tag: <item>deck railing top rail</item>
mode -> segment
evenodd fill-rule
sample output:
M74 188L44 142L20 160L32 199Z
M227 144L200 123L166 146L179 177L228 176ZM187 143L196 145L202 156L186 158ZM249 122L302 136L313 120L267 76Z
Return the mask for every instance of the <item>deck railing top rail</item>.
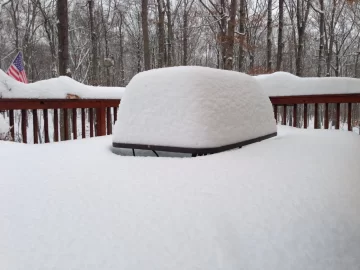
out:
M273 105L281 105L300 104L304 104L327 103L360 103L360 94L326 94L322 95L307 95L285 96L273 96L269 97Z

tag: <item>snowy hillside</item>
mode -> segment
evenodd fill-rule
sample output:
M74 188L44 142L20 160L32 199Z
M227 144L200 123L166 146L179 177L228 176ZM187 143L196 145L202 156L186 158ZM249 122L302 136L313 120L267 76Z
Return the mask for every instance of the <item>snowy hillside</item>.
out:
M66 269L81 270L182 270L186 269L227 270L290 270L358 270L360 263L360 183L359 179L360 141L357 135L338 131L300 130L279 126L278 137L228 152L197 158L158 158L124 157L112 154L109 149L111 137L103 137L95 139L43 145L28 145L0 142L0 269L13 270L62 270Z
M13 79L1 70L0 71L0 98L31 98L54 99L56 98L61 99L65 99L68 94L77 96L84 99L121 99L125 88L121 87L97 87L85 85L65 76L28 84L24 84Z
M314 77L310 78L304 77L301 78L286 72L276 72L272 74L254 76L262 86L265 92L270 96L283 96L300 95L335 94L351 94L355 93L360 94L360 79L340 77L324 77L320 78Z

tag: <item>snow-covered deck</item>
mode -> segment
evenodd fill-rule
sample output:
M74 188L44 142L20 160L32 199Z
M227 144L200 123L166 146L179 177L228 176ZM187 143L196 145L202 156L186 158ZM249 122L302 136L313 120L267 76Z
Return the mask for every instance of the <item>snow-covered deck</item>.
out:
M349 132L297 129L279 126L277 137L236 150L197 158L165 158L125 157L113 154L110 150L112 141L110 136L62 143L39 145L27 145L0 141L0 269L13 270L56 270L71 269L104 270L125 269L129 270L238 269L301 270L306 269L337 270L342 269L357 270L360 263L360 197L359 165L360 155L360 141L358 136Z

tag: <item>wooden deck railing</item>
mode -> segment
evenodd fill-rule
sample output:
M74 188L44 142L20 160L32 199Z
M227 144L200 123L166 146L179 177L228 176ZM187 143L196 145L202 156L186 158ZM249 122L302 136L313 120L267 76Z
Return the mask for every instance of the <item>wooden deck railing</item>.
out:
M344 116L342 122L347 124L347 129L351 132L353 125L360 125L360 114L359 112L360 104L355 105L353 104L360 103L360 94L334 94L330 95L315 95L293 96L285 96L269 97L274 107L274 115L277 122L281 117L281 124L285 125L289 123L295 127L301 127L308 128L309 109L309 105L313 105L312 115L315 129L321 128L320 123L323 123L324 129L329 129L329 122L334 123L335 121L335 129L339 129L341 120L340 115ZM303 119L303 125L299 125L299 118ZM331 113L332 117L330 120L330 112L329 108L331 106L332 108ZM355 111L356 113L354 118L353 116ZM278 110L282 107L281 111ZM300 112L303 115L299 115Z
M10 133L13 140L26 143L30 142L37 143L74 139L107 135L112 134L112 125L116 121L117 109L121 100L96 99L0 99L0 110L7 118L11 127ZM335 129L340 129L340 122L347 123L347 129L351 131L353 126L360 126L360 94L340 94L334 95L284 96L270 97L274 110L275 119L282 124L291 126L309 128L309 118L314 122L314 128L329 128L329 123L335 124ZM28 133L32 134L32 140L29 139ZM59 136L62 130L64 136Z
M67 140L72 139L77 139L80 132L82 138L86 138L88 133L89 137L100 136L112 134L112 124L116 121L117 113L117 109L121 100L104 99L102 100L88 99L0 99L0 112L3 112L9 119L11 137L14 141L16 129L15 120L17 115L19 122L17 134L21 134L17 140L27 144L28 140L29 122L32 126L33 140L35 144L39 143L39 121L42 120L41 126L43 127L42 132L44 138L43 142L47 143L51 141ZM78 124L82 126L78 133ZM49 121L49 113L52 117ZM28 117L30 113L33 117ZM59 136L62 131L63 136ZM49 133L53 135L51 139ZM89 129L87 133L86 127ZM51 126L52 130L48 127Z

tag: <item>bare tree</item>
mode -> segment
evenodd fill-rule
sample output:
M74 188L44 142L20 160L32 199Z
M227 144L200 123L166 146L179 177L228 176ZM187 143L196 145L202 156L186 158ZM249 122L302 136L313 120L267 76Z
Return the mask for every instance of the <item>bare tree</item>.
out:
M283 57L283 50L284 46L283 37L284 17L284 0L279 0L279 9L278 36L278 40L277 44L278 48L277 53L277 60L276 69L277 71L281 70L282 63Z
M246 10L246 0L240 0L239 17L239 34L238 32L239 38L239 65L239 71L243 72L244 71L245 51L245 40L246 32L245 34Z
M149 70L150 68L150 54L149 39L148 20L148 0L142 0L142 6L141 13L143 41L144 61L144 66L145 70Z
M71 76L71 71L69 67L69 51L68 28L68 5L67 0L57 0L57 11L58 25L57 23L58 29L58 48L59 70L59 75Z
M158 14L158 23L157 21L158 27L158 66L159 68L164 67L164 65L166 61L166 56L165 49L166 51L165 44L165 5L164 0L157 0Z
M268 9L267 28L267 72L271 72L272 70L272 27L273 29L272 22L272 0L268 0Z
M91 73L91 77L90 81L92 85L98 85L98 58L97 51L98 53L97 42L97 33L95 32L94 19L94 1L92 0L88 0L89 18L90 32L92 57L91 64L92 71Z
M316 9L315 9L319 14L319 50L318 59L317 76L320 77L321 77L322 73L322 66L324 50L324 45L325 25L325 11L324 0L319 0L320 8L320 10Z
M310 5L311 1L309 0L297 0L296 9L297 34L297 40L296 61L296 75L298 76L302 76L303 74L303 64L304 50L305 34L306 26L307 26L310 9Z

